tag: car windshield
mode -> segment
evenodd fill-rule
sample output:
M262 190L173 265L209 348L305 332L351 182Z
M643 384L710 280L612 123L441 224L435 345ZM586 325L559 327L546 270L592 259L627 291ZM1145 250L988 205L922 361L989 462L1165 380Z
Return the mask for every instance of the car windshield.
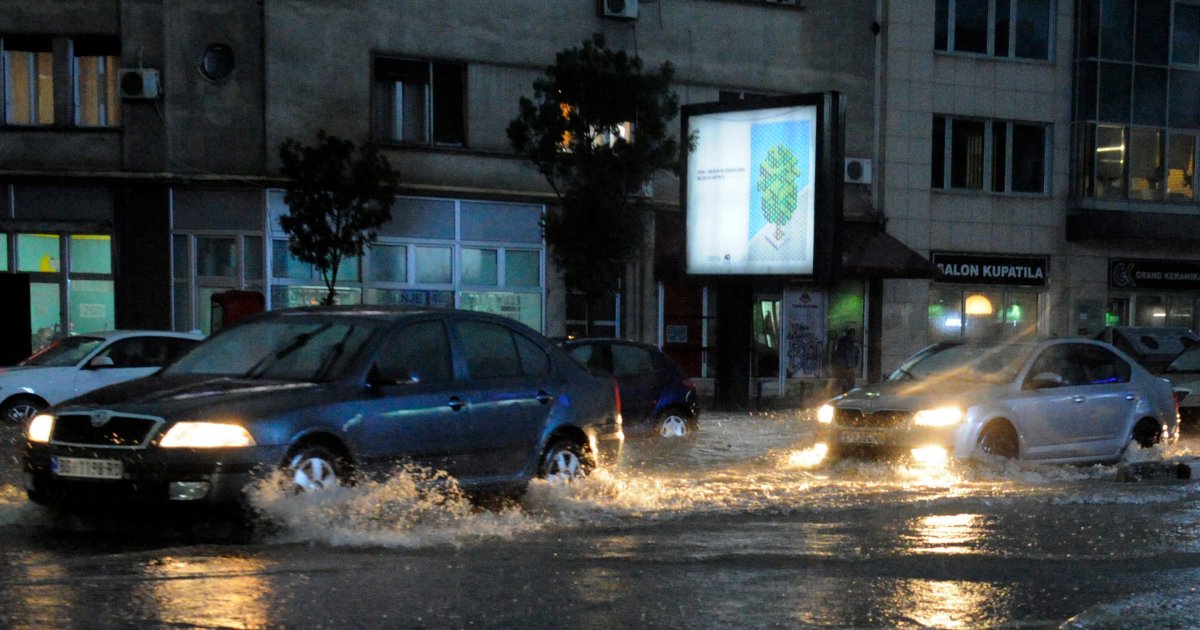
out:
M1183 373L1200 372L1200 344L1196 344L1181 352L1168 366L1165 371L1169 373Z
M20 362L18 366L35 367L64 367L76 365L105 341L101 338L84 336L72 336L57 340L49 346Z
M996 345L964 343L932 346L912 357L893 372L887 380L921 380L935 376L957 380L980 381L1001 383L1013 380L1034 346L1029 345L1007 344Z
M357 355L369 337L378 329L379 325L361 321L333 321L309 319L276 318L238 325L200 344L192 351L163 371L164 375L215 375L268 380L323 381L339 377L353 357Z

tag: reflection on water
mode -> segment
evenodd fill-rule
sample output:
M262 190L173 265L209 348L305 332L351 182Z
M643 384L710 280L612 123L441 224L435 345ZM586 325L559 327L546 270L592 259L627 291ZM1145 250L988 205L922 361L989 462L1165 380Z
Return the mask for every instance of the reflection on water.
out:
M988 532L983 528L985 518L979 514L956 514L954 515L932 515L919 517L910 522L908 531L903 536L910 544L913 551L918 553L959 554L974 552L978 540Z
M153 618L170 625L186 627L238 628L260 628L279 624L270 617L270 602L277 599L265 574L268 565L262 559L234 556L224 556L190 559L167 556L153 560L144 566L145 580L137 583L131 596L137 599L145 599L148 606L153 608Z
M995 626L997 621L990 611L1003 608L1003 602L1007 595L1006 589L983 583L974 582L910 579L895 582L895 590L880 608L890 611L896 617L927 628L972 628Z

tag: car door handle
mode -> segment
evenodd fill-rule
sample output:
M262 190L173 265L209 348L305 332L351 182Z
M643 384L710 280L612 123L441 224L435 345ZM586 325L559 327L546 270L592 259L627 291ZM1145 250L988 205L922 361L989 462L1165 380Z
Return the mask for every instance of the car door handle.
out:
M1077 395L1072 398L1073 402L1078 403L1082 403L1086 401L1086 398L1082 396Z
M1124 398L1128 401L1133 401L1137 399L1137 395L1129 393L1131 394L1125 394Z
M553 400L553 396L552 396L543 390L539 390L535 397L537 401L543 405L549 404Z
M454 411L459 411L465 406L465 402L457 396L451 396L446 404Z

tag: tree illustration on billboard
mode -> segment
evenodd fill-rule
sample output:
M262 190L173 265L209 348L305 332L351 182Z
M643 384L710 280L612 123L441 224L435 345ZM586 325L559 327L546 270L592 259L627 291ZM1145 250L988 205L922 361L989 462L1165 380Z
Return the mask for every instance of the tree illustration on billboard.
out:
M760 163L757 188L761 195L761 211L765 219L775 227L775 240L780 243L785 236L783 227L791 220L798 207L798 187L797 180L801 173L796 156L784 145L777 145L768 150L764 160Z

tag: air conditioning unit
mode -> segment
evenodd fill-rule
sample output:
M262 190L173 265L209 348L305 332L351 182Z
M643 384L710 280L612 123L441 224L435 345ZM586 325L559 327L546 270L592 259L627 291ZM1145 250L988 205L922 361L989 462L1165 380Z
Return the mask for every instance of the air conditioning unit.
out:
M872 184L872 160L864 158L846 158L844 166L844 182L858 184Z
M638 0L598 0L600 16L609 18L628 19L636 19L638 16Z
M153 99L158 97L160 93L159 71L155 69L141 68L123 68L118 70L118 89L122 99Z

